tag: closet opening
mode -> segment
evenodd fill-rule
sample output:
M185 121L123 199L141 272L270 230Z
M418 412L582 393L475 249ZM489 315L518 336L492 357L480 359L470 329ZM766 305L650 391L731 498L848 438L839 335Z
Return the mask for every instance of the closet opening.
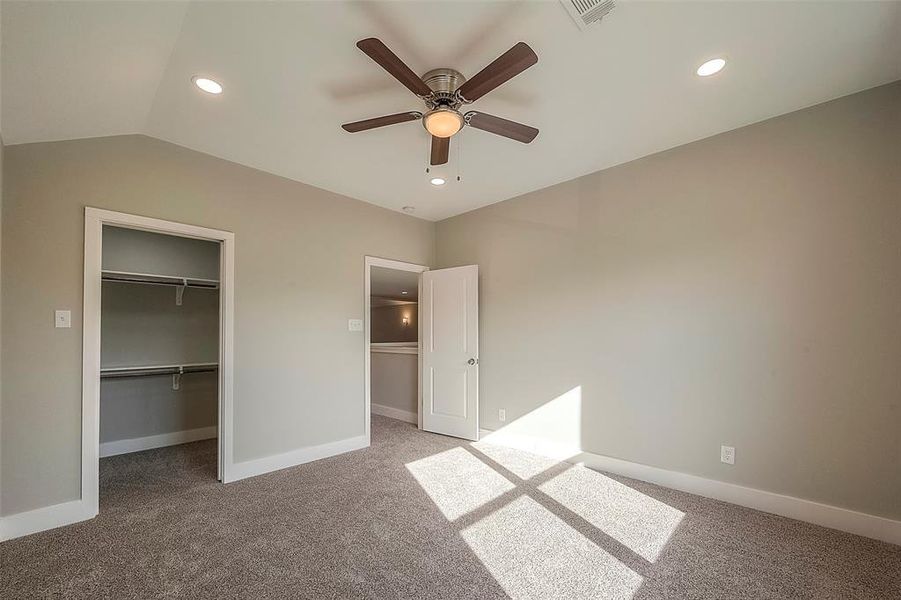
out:
M154 495L192 486L227 480L231 457L231 417L233 277L233 233L88 208L85 215L85 274L82 499L98 513L101 499L112 506L138 497L151 502Z
M161 475L176 486L179 479L216 479L218 475L217 425L219 409L218 375L220 243L106 225L102 226L100 422L101 493L110 488L114 489L136 459L143 463L141 473L128 473L129 485L144 483L151 485ZM175 446L181 447L138 456L124 456Z
M370 436L372 414L421 426L420 407L420 329L419 320L420 274L428 269L424 266L366 256L365 265L365 336L366 435Z

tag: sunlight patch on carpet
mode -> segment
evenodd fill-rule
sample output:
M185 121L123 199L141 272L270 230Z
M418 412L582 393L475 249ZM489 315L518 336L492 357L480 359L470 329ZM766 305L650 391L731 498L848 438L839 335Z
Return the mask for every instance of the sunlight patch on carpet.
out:
M459 447L409 463L405 466L448 520L452 521L482 506L488 502L515 488L514 484L464 449Z
M660 553L676 530L684 516L682 512L596 471L576 465L537 488L556 501L650 562L656 561Z
M561 463L561 461L516 449L480 441L471 443L471 447L491 459L523 480L528 480L552 467Z
M531 498L523 495L462 531L462 537L495 579L512 598L546 600L551 598L584 599L615 598L630 599L643 582L642 577L627 567Z

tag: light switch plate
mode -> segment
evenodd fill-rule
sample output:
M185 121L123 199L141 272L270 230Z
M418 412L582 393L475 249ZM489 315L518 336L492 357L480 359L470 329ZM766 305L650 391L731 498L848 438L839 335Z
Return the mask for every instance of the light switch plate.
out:
M67 310L55 310L55 328L71 328L71 311Z
M348 319L348 331L363 331L363 319Z

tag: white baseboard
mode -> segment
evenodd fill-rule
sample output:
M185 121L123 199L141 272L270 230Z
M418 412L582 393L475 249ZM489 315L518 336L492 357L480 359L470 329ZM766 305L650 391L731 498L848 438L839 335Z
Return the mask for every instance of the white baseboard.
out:
M901 521L890 519L803 499L673 471L572 449L567 450L555 444L548 444L541 439L507 435L500 431L480 430L480 440L516 448L591 468L754 509L895 544L901 545Z
M96 516L96 512L92 511L85 501L75 500L24 512L3 516L0 520L0 542L90 519Z
M228 482L235 481L256 476L313 461L364 448L369 446L369 442L366 436L359 436L325 444L297 449L286 453L234 463L228 473Z
M83 500L76 500L25 512L4 516L0 520L0 542L93 518L97 513L91 510ZM237 463L229 470L228 481L235 481L367 447L369 443L365 435L315 446L304 448L278 455ZM105 454L101 446L101 456L111 455L215 437L216 427L210 427L156 436L111 442L107 450L113 454Z
M418 424L418 415L415 413L383 405L372 403L371 406L371 413L414 424Z
M145 437L111 441L100 444L100 458L157 448L203 440L217 437L217 429L216 425L207 427L161 434Z

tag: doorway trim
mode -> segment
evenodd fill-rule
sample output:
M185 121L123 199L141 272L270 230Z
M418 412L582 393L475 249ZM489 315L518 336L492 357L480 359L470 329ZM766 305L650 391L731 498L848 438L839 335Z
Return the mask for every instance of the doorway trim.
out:
M373 266L420 273L430 270L428 266L366 255L364 259L364 429L367 447L371 442L371 270ZM421 429L422 425L422 412L421 408L422 394L420 377L421 363L421 348L417 350L417 408L418 420L417 427ZM421 340L422 327L421 323L417 317L417 325L418 329L417 340ZM421 296L421 277L416 302Z
M234 252L235 238L234 233L191 225L90 207L85 207L83 334L81 494L81 502L89 519L99 513L100 402L102 233L104 224L152 232L217 242L221 243L220 262L219 337L218 476L223 483L231 481L233 469L233 367L234 341Z

